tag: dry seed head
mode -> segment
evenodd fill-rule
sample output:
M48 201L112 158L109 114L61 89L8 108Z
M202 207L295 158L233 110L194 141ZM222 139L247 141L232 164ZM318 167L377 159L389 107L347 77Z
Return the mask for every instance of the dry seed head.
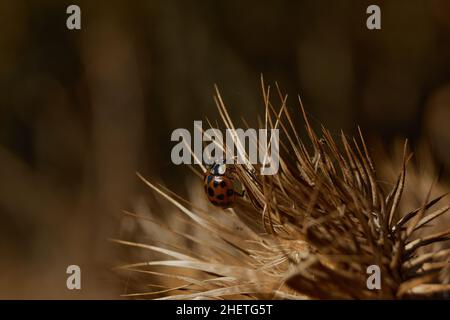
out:
M177 244L159 243L156 235L153 246L116 240L127 245L137 246L163 255L147 261L125 265L118 268L147 274L161 285L136 292L131 296L168 299L222 298L341 299L353 298L364 299L383 298L444 297L449 291L449 250L433 251L431 244L450 239L450 228L436 233L428 233L426 227L433 221L446 213L449 207L435 208L441 197L431 199L428 195L420 208L409 212L401 212L400 205L406 182L406 167L411 156L405 141L400 171L391 190L386 190L379 182L375 168L360 129L358 138L350 138L341 132L338 143L323 125L320 136L316 134L309 122L300 99L298 107L306 128L306 139L302 139L302 126L296 125L287 105L287 98L276 85L279 105L275 107L270 96L270 90L261 79L265 112L264 129L279 128L284 136L280 144L280 166L278 174L271 176L260 176L258 164L235 165L236 174L246 191L246 198L239 200L235 208L224 211L200 202L201 187L190 201L181 199L162 186L158 186L138 175L152 190L170 202L177 209L170 219L188 218L189 229L173 230L167 220L165 228ZM369 290L366 285L367 269L371 265L378 265L381 271L381 290ZM225 127L236 129L217 87L215 101Z

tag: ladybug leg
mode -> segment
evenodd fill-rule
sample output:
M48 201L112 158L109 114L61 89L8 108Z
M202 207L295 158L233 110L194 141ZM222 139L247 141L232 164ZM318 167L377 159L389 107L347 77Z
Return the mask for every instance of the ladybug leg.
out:
M240 197L244 197L245 193L245 191L244 189L241 193L236 192L234 193Z

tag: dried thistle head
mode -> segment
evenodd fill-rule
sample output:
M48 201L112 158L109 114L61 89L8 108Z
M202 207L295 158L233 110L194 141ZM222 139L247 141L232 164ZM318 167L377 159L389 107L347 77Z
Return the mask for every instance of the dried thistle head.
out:
M235 165L236 175L246 190L246 197L239 200L233 209L222 210L198 200L202 190L200 186L193 188L192 202L181 198L162 186L158 186L139 176L152 190L170 202L177 210L169 221L158 221L155 215L150 221L156 228L155 234L146 234L148 244L121 240L116 242L149 250L157 254L147 261L124 265L119 268L150 276L151 288L127 295L142 297L169 299L270 298L295 299L315 298L322 299L389 299L423 297L444 297L450 290L450 249L434 251L429 244L450 240L450 228L434 233L427 232L427 225L448 211L448 206L434 209L442 196L432 199L427 195L419 208L409 212L400 212L400 203L405 186L407 162L411 159L405 142L400 171L392 188L388 190L380 185L374 165L360 129L358 138L349 138L342 132L337 142L323 125L319 136L309 122L300 99L299 109L305 124L307 140L301 138L302 126L296 125L286 104L287 98L276 85L279 106L273 105L269 88L262 82L265 116L262 128L280 128L282 133L280 165L277 175L259 175L259 167L248 162ZM377 265L381 273L381 290L369 290L367 286L368 266ZM217 87L215 101L226 128L235 128ZM162 244L158 239L164 232L166 241ZM183 223L172 223L181 219Z

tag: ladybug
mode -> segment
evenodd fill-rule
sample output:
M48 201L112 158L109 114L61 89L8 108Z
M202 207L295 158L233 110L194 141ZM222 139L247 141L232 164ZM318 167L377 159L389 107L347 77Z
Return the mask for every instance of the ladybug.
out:
M210 202L214 205L220 207L224 209L232 207L235 201L237 196L242 197L244 196L244 192L240 193L236 191L236 182L229 173L233 170L227 170L227 165L224 163L215 163L205 172L204 179L204 186L205 192Z

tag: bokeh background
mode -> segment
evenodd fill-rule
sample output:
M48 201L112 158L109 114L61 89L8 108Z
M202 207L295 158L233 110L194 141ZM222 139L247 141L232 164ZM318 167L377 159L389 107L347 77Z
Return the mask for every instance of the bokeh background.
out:
M52 1L0 0L0 298L119 298L126 285L111 269L127 255L107 240L133 233L134 223L121 212L143 204L151 195L135 175L136 170L184 195L189 187L183 179L188 170L170 164L171 131L181 127L193 130L193 120L219 119L213 100L213 84L218 84L232 115L254 124L258 113L262 114L260 74L269 82L277 81L282 89L289 94L289 105L295 109L299 93L314 124L324 123L335 135L342 129L351 135L359 124L369 139L389 149L400 139L409 137L413 149L424 145L434 168L443 168L442 183L447 183L450 156L450 0L340 1L327 0L315 1ZM66 266L78 264L82 271L82 291L66 290ZM382 30L370 31L366 28L366 9L371 3L381 6ZM74 3L81 7L82 30L71 31L66 28L66 7Z

